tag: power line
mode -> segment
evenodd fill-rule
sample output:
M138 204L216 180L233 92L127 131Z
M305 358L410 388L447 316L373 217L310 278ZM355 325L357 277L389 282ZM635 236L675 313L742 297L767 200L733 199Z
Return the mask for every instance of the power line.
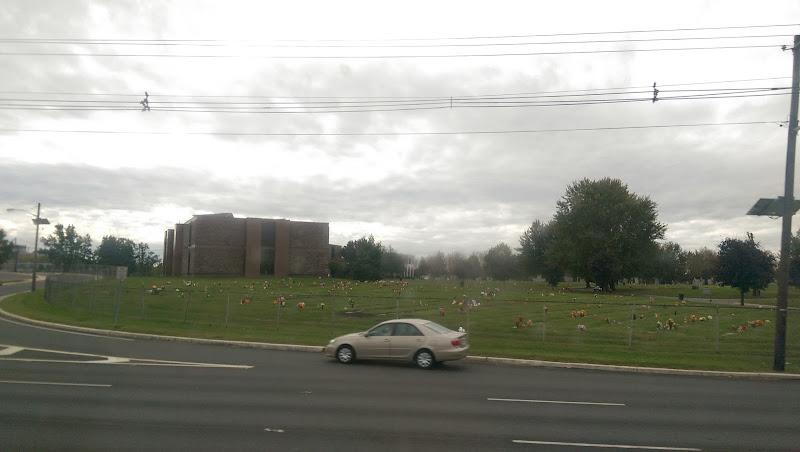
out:
M165 54L143 53L101 53L79 52L0 52L0 56L70 56L103 57L170 58L225 59L265 59L288 60L309 60L370 59L413 59L446 58L506 57L525 56L546 56L592 54L651 52L726 50L733 50L763 48L783 48L782 44L776 43L774 44L727 46L632 49L601 49L545 52L518 52L471 54L428 54L370 55L259 55L205 54Z
M618 87L566 90L554 90L531 92L507 93L499 93L468 96L455 96L460 98L494 96L511 96L556 94L563 93L577 95L581 93L597 93L634 90L643 93L652 91L652 86L646 85L644 86ZM298 96L276 95L194 95L163 93L157 93L152 94L161 98L190 98L195 99L218 98L243 99L342 99L342 96ZM95 97L103 96L110 97L127 97L140 99L142 94L116 93L70 92L38 91L0 91L0 95L22 95L41 96L45 95L64 96ZM665 84L660 84L659 87L680 87L719 84L730 84L762 81L791 80L791 77L764 77L760 78L741 79ZM378 99L382 100L403 99L450 99L451 95L425 96L347 96L346 99ZM721 90L736 88L717 88Z
M542 41L538 42L515 42L465 43L405 44L381 45L323 44L288 44L262 43L246 41L226 41L188 40L184 41L162 40L109 40L87 39L6 39L0 38L0 43L36 45L49 44L58 44L126 46L155 46L178 47L228 47L235 45L242 47L306 48L352 48L363 49L406 48L443 48L519 46L585 44L640 43L645 42L707 40L725 40L771 38L785 38L785 34L771 34L769 35L708 36L690 37L636 38L605 40Z
M96 134L111 135L120 134L124 135L189 136L228 136L254 137L364 137L391 136L440 136L463 135L491 135L547 133L603 131L681 128L743 125L783 124L787 121L751 121L749 122L733 122L682 124L627 126L581 128L543 129L508 130L502 131L466 131L444 132L387 132L365 133L270 133L264 132L256 133L234 132L168 132L146 131L90 130L25 129L0 129L1 134L19 133Z
M548 37L588 36L627 34L666 33L710 31L755 29L798 27L800 24L772 24L770 25L755 25L685 28L638 30L610 31L559 33L489 36L470 36L419 38L354 39L317 39L311 40L305 39L275 40L270 42L393 42L414 41L418 42L472 40L537 38ZM62 41L70 43L81 41L93 41L113 43L156 43L160 42L181 43L224 43L228 44L239 43L258 43L266 41L248 40L193 39L119 39L107 38L103 39L59 38L2 38L0 41L37 41L58 42Z
M515 108L554 107L641 102L652 102L652 90L619 91L570 94L522 94L512 95L442 96L423 98L332 98L294 100L290 98L270 98L258 101L186 100L165 100L149 100L148 105L151 111L171 112L276 114L324 112L331 113L381 112L419 110L473 108ZM134 100L72 99L2 97L0 101L0 109L12 110L67 111L95 111L140 110L138 102ZM736 88L659 90L659 101L719 99L774 96L790 94L787 87L754 87L750 88Z

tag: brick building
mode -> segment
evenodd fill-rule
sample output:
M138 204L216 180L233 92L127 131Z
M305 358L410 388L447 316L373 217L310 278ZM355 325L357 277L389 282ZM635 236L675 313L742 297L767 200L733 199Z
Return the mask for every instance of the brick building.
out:
M282 219L236 218L230 212L222 214L196 215L186 222L166 231L164 239L164 276L233 276L256 277L265 275L284 276L328 276L331 251L329 243L329 223L291 221Z

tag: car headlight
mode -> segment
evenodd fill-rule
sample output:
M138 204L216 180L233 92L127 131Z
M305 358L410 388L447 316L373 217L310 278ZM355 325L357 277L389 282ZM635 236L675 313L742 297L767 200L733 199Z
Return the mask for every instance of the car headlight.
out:
M335 342L336 340L337 339L333 339L329 341L329 344L331 344Z

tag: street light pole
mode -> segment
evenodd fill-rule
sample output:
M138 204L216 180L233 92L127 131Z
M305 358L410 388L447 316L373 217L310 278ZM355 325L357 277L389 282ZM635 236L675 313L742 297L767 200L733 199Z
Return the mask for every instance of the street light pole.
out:
M37 203L37 208L36 217L33 221L36 226L35 240L34 247L34 255L32 275L32 281L31 292L36 292L36 274L38 263L38 243L40 220L40 203Z
M10 211L21 211L35 217L32 221L36 226L34 249L34 254L32 274L32 279L31 290L33 293L36 289L36 274L38 263L38 248L39 226L45 224L50 224L48 219L40 217L40 210L41 204L37 202L37 209L35 215L32 213L25 210L10 208L5 210Z

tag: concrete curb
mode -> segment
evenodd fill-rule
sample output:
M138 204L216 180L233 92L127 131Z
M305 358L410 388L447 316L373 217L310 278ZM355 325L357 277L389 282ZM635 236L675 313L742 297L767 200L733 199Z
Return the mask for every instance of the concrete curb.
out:
M245 348L252 348L270 350L323 353L324 347L320 346L310 346L287 344L277 344L242 341L219 340L171 336L98 329L60 324L26 318L8 312L0 308L0 316L17 322L60 330L77 332L102 336L117 337L133 339L155 340L171 342L195 344L222 345Z
M465 357L463 362L524 367L536 367L636 373L643 374L652 374L721 377L748 379L779 380L800 380L800 374L786 373L762 373L692 370L593 364L557 362L508 358L474 356ZM325 346L310 346L287 344L279 344L239 341L204 339L157 335L108 330L104 330L60 324L30 319L9 313L0 308L0 317L14 320L19 322L61 330L78 332L103 336L118 337L134 339L156 340L180 343L218 345L269 350L320 353L324 352Z

